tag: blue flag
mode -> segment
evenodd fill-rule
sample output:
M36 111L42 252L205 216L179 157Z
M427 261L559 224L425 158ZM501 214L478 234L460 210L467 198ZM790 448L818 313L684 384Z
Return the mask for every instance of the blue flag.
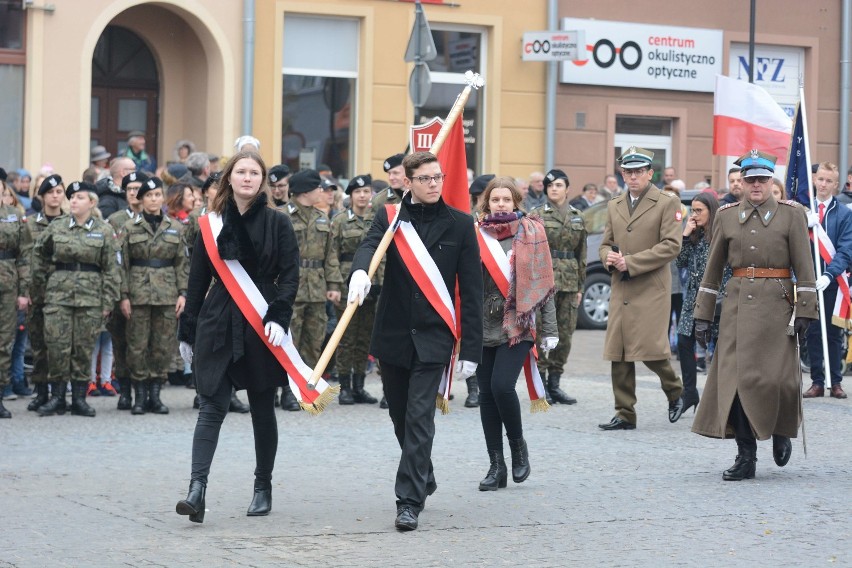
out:
M805 138L801 108L801 103L796 109L792 134L786 181L785 185L787 197L800 203L806 207L810 208L809 187L811 180L811 173L807 161L807 157L805 149Z

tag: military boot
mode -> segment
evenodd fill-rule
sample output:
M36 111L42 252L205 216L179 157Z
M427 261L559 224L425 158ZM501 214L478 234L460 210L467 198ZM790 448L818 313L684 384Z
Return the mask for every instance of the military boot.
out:
M478 381L476 376L465 378L468 390L468 395L463 405L468 408L474 408L479 406L479 400Z
M148 396L148 382L143 380L144 381L133 381L134 395L134 403L130 412L134 415L142 415L146 413L146 403Z
M230 400L229 405L229 412L246 413L250 412L250 407L248 404L244 403L237 397L236 391L232 386L232 391Z
M119 398L117 404L117 410L129 410L132 408L131 381L129 377L125 377L123 378L117 379L119 383Z
M357 373L352 375L352 386L353 384L352 392L355 403L375 404L379 401L364 389L365 375L360 373Z
M529 460L527 444L523 438L514 440L509 438L509 444L511 453L512 471L512 475L514 483L520 483L526 480L530 474L531 470Z
M569 405L576 404L577 400L567 394L559 388L560 386L561 374L557 373L551 373L548 377L546 390L554 402ZM551 403L549 399L547 403Z
M64 414L66 410L66 382L64 381L50 383L51 393L51 397L49 401L43 405L39 407L37 411L40 416L51 416L57 414Z
M35 411L48 402L49 394L49 388L47 383L36 383L35 386L36 397L32 399L27 408L28 411Z
M737 439L738 454L732 467L723 472L723 480L730 481L738 481L746 479L754 479L756 471L756 447L748 447Z
M96 416L96 411L86 403L86 399L88 387L88 382L82 381L74 381L72 384L72 391L71 414L79 416L92 417Z
M300 411L301 407L298 400L291 390L289 385L282 388L282 393L281 406L282 410L291 411Z
M148 379L149 387L150 411L156 414L169 414L169 408L165 405L164 405L160 399L161 388L164 381L157 379Z
M11 418L12 416L10 412L4 407L2 400L3 400L3 395L1 390L0 393L0 419L4 419Z
M339 374L339 381L340 391L338 399L340 405L351 405L355 404L352 391L352 376L348 374Z

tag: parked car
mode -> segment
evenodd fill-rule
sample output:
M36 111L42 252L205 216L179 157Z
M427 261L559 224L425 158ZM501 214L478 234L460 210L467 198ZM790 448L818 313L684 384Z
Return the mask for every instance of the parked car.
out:
M608 320L611 290L610 275L601 262L598 252L602 239L607 217L607 201L592 205L583 212L587 233L587 259L586 278L583 289L583 294L578 311L578 328L605 330Z

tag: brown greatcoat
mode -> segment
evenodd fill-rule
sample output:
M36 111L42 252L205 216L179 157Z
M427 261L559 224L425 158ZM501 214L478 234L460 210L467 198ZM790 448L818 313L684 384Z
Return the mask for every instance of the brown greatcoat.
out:
M818 318L814 270L804 210L791 202L776 202L772 196L757 208L746 200L720 208L716 216L708 261L695 303L694 318L712 321L723 271L727 263L733 268L791 268L797 280L797 295L793 291L792 279L734 277L729 280L722 306L719 337L703 395L692 428L693 432L714 438L733 438L735 433L727 423L731 407L737 393L757 439L764 440L773 435L796 437L801 418L799 363L794 336L786 334L793 310L791 302L796 301L795 316L813 319Z
M650 185L631 216L629 209L629 193L625 192L609 202L605 232L599 250L600 260L606 264L607 253L612 251L612 246L617 245L625 258L630 278L624 281L621 274L613 268L610 307L603 358L612 361L657 361L671 358L668 331L671 313L671 275L669 264L679 254L682 237L682 216L679 198Z

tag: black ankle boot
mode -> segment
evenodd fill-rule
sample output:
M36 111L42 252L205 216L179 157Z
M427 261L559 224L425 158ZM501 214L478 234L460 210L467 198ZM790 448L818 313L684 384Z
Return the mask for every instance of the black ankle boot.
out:
M229 412L246 413L250 412L250 406L239 399L234 388L233 387L229 404Z
M465 378L468 390L468 395L465 401L464 406L468 408L474 408L479 406L479 402L478 381L476 376Z
M527 479L530 474L531 470L528 457L528 448L525 439L521 438L517 440L508 439L511 452L512 470L512 475L514 483L520 483Z
M134 403L130 412L134 415L142 415L146 413L146 403L148 396L148 382L143 380L144 381L133 381L134 397Z
M485 477L479 484L479 491L495 491L499 488L506 488L507 483L508 472L502 450L488 450L490 465L489 469Z
M71 414L74 415L89 417L94 417L97 412L86 403L86 395L88 387L88 382L76 381L72 383L72 393Z
M339 377L340 392L338 398L339 405L351 405L355 404L351 387L352 380L352 376L348 374L341 374Z
M352 392L355 403L366 404L375 404L379 401L364 389L365 379L365 374L353 374L352 379L353 388Z
M157 414L169 414L169 408L165 405L164 405L160 399L160 395L162 386L162 381L159 379L149 379L148 382L150 405L150 412Z
M0 392L0 419L8 419L12 418L12 414L5 408L2 402L3 399L2 392Z
M43 405L39 407L37 411L40 416L51 416L57 414L63 415L66 410L66 381L50 382L51 392L51 396L49 401Z
M773 457L775 462L779 467L783 467L788 463L792 453L792 444L790 438L782 436L772 435L773 445Z
M190 521L198 523L203 523L205 512L205 506L206 484L200 481L191 481L186 499L179 501L176 506L176 512L180 515L188 515Z
M288 384L282 388L282 396L280 405L282 410L291 411L300 411L301 407L298 400Z
M37 383L35 386L37 396L33 398L27 407L27 411L37 411L42 406L48 402L48 383Z
M756 453L755 449L746 448L738 443L739 451L733 466L727 470L723 472L723 480L730 481L738 481L746 479L754 479L756 471Z
M247 512L247 516L265 516L269 514L271 510L271 481L262 481L256 479L254 483L254 492L252 500Z
M550 374L547 380L547 386L546 390L554 402L569 405L576 404L577 400L570 396L560 389L561 374ZM551 403L548 399L549 405Z
M130 377L125 377L117 379L119 383L119 398L117 402L117 410L129 410L133 407L132 402L131 391L132 389Z

